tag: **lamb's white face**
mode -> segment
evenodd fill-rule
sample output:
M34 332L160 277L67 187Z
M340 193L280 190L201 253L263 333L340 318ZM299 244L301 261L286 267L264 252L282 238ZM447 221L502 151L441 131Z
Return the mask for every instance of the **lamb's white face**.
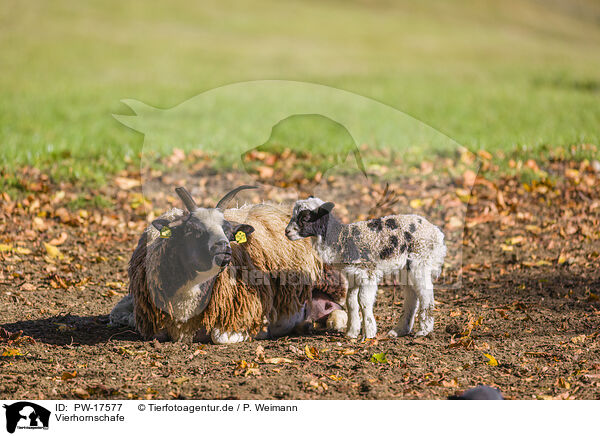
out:
M298 240L303 238L300 235L300 224L298 221L298 215L303 211L307 210L312 211L317 210L320 206L324 204L324 201L316 197L312 197L304 200L299 200L295 203L290 221L286 228L286 235L289 239L293 241Z

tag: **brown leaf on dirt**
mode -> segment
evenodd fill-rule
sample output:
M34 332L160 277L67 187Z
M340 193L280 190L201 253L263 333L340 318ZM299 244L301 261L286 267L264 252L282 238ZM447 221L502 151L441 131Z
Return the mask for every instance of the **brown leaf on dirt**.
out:
M498 362L496 358L494 358L491 354L485 353L482 354L489 360L486 363L491 366L498 366Z
M17 254L26 255L31 254L31 250L28 249L23 247L14 247L10 244L0 244L0 253L3 252L12 252Z
M203 349L207 346L204 344L202 344L198 346L198 347L192 354L188 356L189 358L190 359L191 359L199 355L203 355L207 354L207 351Z
M67 239L68 238L68 234L66 232L62 232L58 238L55 238L51 240L48 244L50 246L59 246L63 244Z
M318 350L314 347L310 346L306 344L304 349L306 357L311 360L318 360L319 358L319 354Z
M519 235L520 236L515 236L508 239L506 242L511 245L518 245L523 243L524 241L525 243L525 239L524 237Z
M256 349L256 354L257 358L259 361L263 361L265 358L265 351L263 346L262 345L258 345Z
M27 255L31 254L31 250L28 249L23 247L14 247L13 250L15 253L23 255Z
M73 220L73 218L67 209L63 207L62 207L54 211L54 215L59 218L61 222L67 224L67 223L71 223Z
M12 348L6 347L8 348L4 348L1 357L13 357L24 356L24 352L23 354L20 349L16 348Z
M443 387L450 388L458 388L459 386L459 385L456 379L453 379L449 381L445 380L443 380L440 382Z
M76 388L73 392L73 394L77 397L81 399L88 399L90 398L90 394L89 393L86 389L80 388Z
M312 389L314 389L318 391L327 391L329 386L325 383L316 379L313 379L306 383L306 387Z
M141 182L139 179L135 179L123 177L115 177L114 181L118 188L122 190L129 190L139 186L141 186Z
M272 178L274 174L274 169L271 167L265 166L261 166L257 168L259 175L260 179L268 179Z
M34 344L36 343L32 337L23 335L23 331L22 330L12 333L3 328L0 327L0 342L5 343L9 345L17 345L25 343Z
M52 274L48 276L49 283L50 281L50 286L55 289L61 288L64 289L68 289L69 285L66 280L57 274Z
M255 362L248 362L244 360L239 360L241 361L235 362L237 368L233 371L235 376L243 374L245 378L250 375L254 375L256 376L261 375L261 370L260 372L259 365Z
M67 381L73 379L77 377L77 371L75 370L71 372L66 371L62 373L61 378L62 381Z
M62 259L65 257L64 256L57 247L51 244L47 243L44 242L44 246L48 255L49 259Z
M173 381L173 383L180 385L188 381L189 379L189 378L185 376L180 376L182 377L175 378Z
M559 377L556 382L556 385L560 387L565 389L569 389L571 388L571 384L566 380L562 377Z
M540 227L536 225L526 225L525 228L528 231L536 235L539 235L542 231L541 227Z
M483 321L483 317L481 316L477 317L477 318L471 315L470 315L466 326L461 334L464 337L469 337L473 331L482 325Z
M32 220L32 225L34 229L40 232L45 232L49 227L48 225L43 218L39 217L34 217Z
M291 363L295 362L293 360L283 357L276 357L272 358L266 358L264 359L264 363L269 364L274 364Z
M469 188L473 186L477 177L477 174L472 170L467 170L463 173L462 177L463 181L463 186Z

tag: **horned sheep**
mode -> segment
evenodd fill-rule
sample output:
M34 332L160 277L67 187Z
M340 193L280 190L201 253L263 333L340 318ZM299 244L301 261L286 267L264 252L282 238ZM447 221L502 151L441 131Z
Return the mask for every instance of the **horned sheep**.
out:
M417 215L394 215L348 224L341 223L331 212L334 207L333 203L312 197L296 201L286 232L287 237L293 241L309 237L323 261L337 268L348 280L346 308L348 312L348 325L346 334L350 337L357 337L361 331L359 308L362 313L363 333L366 338L376 337L377 328L373 310L379 283L384 275L402 270L407 272L408 284L404 288L404 303L403 312L399 322L387 335L391 337L410 334L418 310L420 325L414 335L421 336L429 334L433 329L434 290L432 281L440 274L446 252L443 234L439 228Z
M176 190L186 206L187 213L175 207L152 222L140 239L129 263L130 294L122 299L111 312L110 319L113 324L123 324L133 326L146 338L165 336L176 341L211 338L214 343L231 343L284 335L332 312L338 329L345 328L345 314L338 303L319 306L317 300L345 298L345 287L342 281L333 282L321 279L331 278L331 272L323 276L323 263L309 243L290 243L284 236L284 229L290 214L276 205L262 204L248 205L227 210L226 205L238 191L253 187L241 186L228 194L213 208L199 208L184 187ZM320 295L313 300L312 295L315 291Z

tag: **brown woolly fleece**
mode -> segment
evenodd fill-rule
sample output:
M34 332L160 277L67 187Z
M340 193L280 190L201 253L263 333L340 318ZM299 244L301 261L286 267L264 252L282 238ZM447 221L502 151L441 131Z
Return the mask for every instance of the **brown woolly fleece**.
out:
M172 340L191 340L198 330L204 329L208 332L217 327L221 332L246 332L252 337L268 324L298 312L306 301L310 301L313 288L324 286L321 280L323 264L307 239L291 242L285 237L285 228L291 215L277 206L265 204L243 206L237 209L229 209L223 212L226 220L253 225L255 230L244 243L231 242L232 260L229 266L216 277L210 302L203 312L183 323L176 321L166 312L159 309L154 303L150 293L151 286L157 285L149 278L157 275L149 273L148 269L158 267L161 254L161 241L156 230L151 225L142 236L130 261L129 270L130 283L129 290L134 298L134 314L137 328L147 339L166 329ZM338 298L344 292L335 285L327 285L329 294ZM183 215L182 211L174 209L162 216L173 220Z

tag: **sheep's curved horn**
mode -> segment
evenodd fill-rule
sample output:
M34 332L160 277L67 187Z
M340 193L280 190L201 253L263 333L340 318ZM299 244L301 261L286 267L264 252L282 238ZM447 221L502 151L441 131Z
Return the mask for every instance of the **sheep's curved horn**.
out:
M175 189L175 190L177 194L181 199L188 210L189 212L193 212L199 208L189 192L183 187L179 187Z
M221 199L217 204L216 207L218 209L224 209L228 204L235 196L239 191L247 189L255 189L259 188L257 186L247 185L243 185L236 188L229 192L223 197Z

